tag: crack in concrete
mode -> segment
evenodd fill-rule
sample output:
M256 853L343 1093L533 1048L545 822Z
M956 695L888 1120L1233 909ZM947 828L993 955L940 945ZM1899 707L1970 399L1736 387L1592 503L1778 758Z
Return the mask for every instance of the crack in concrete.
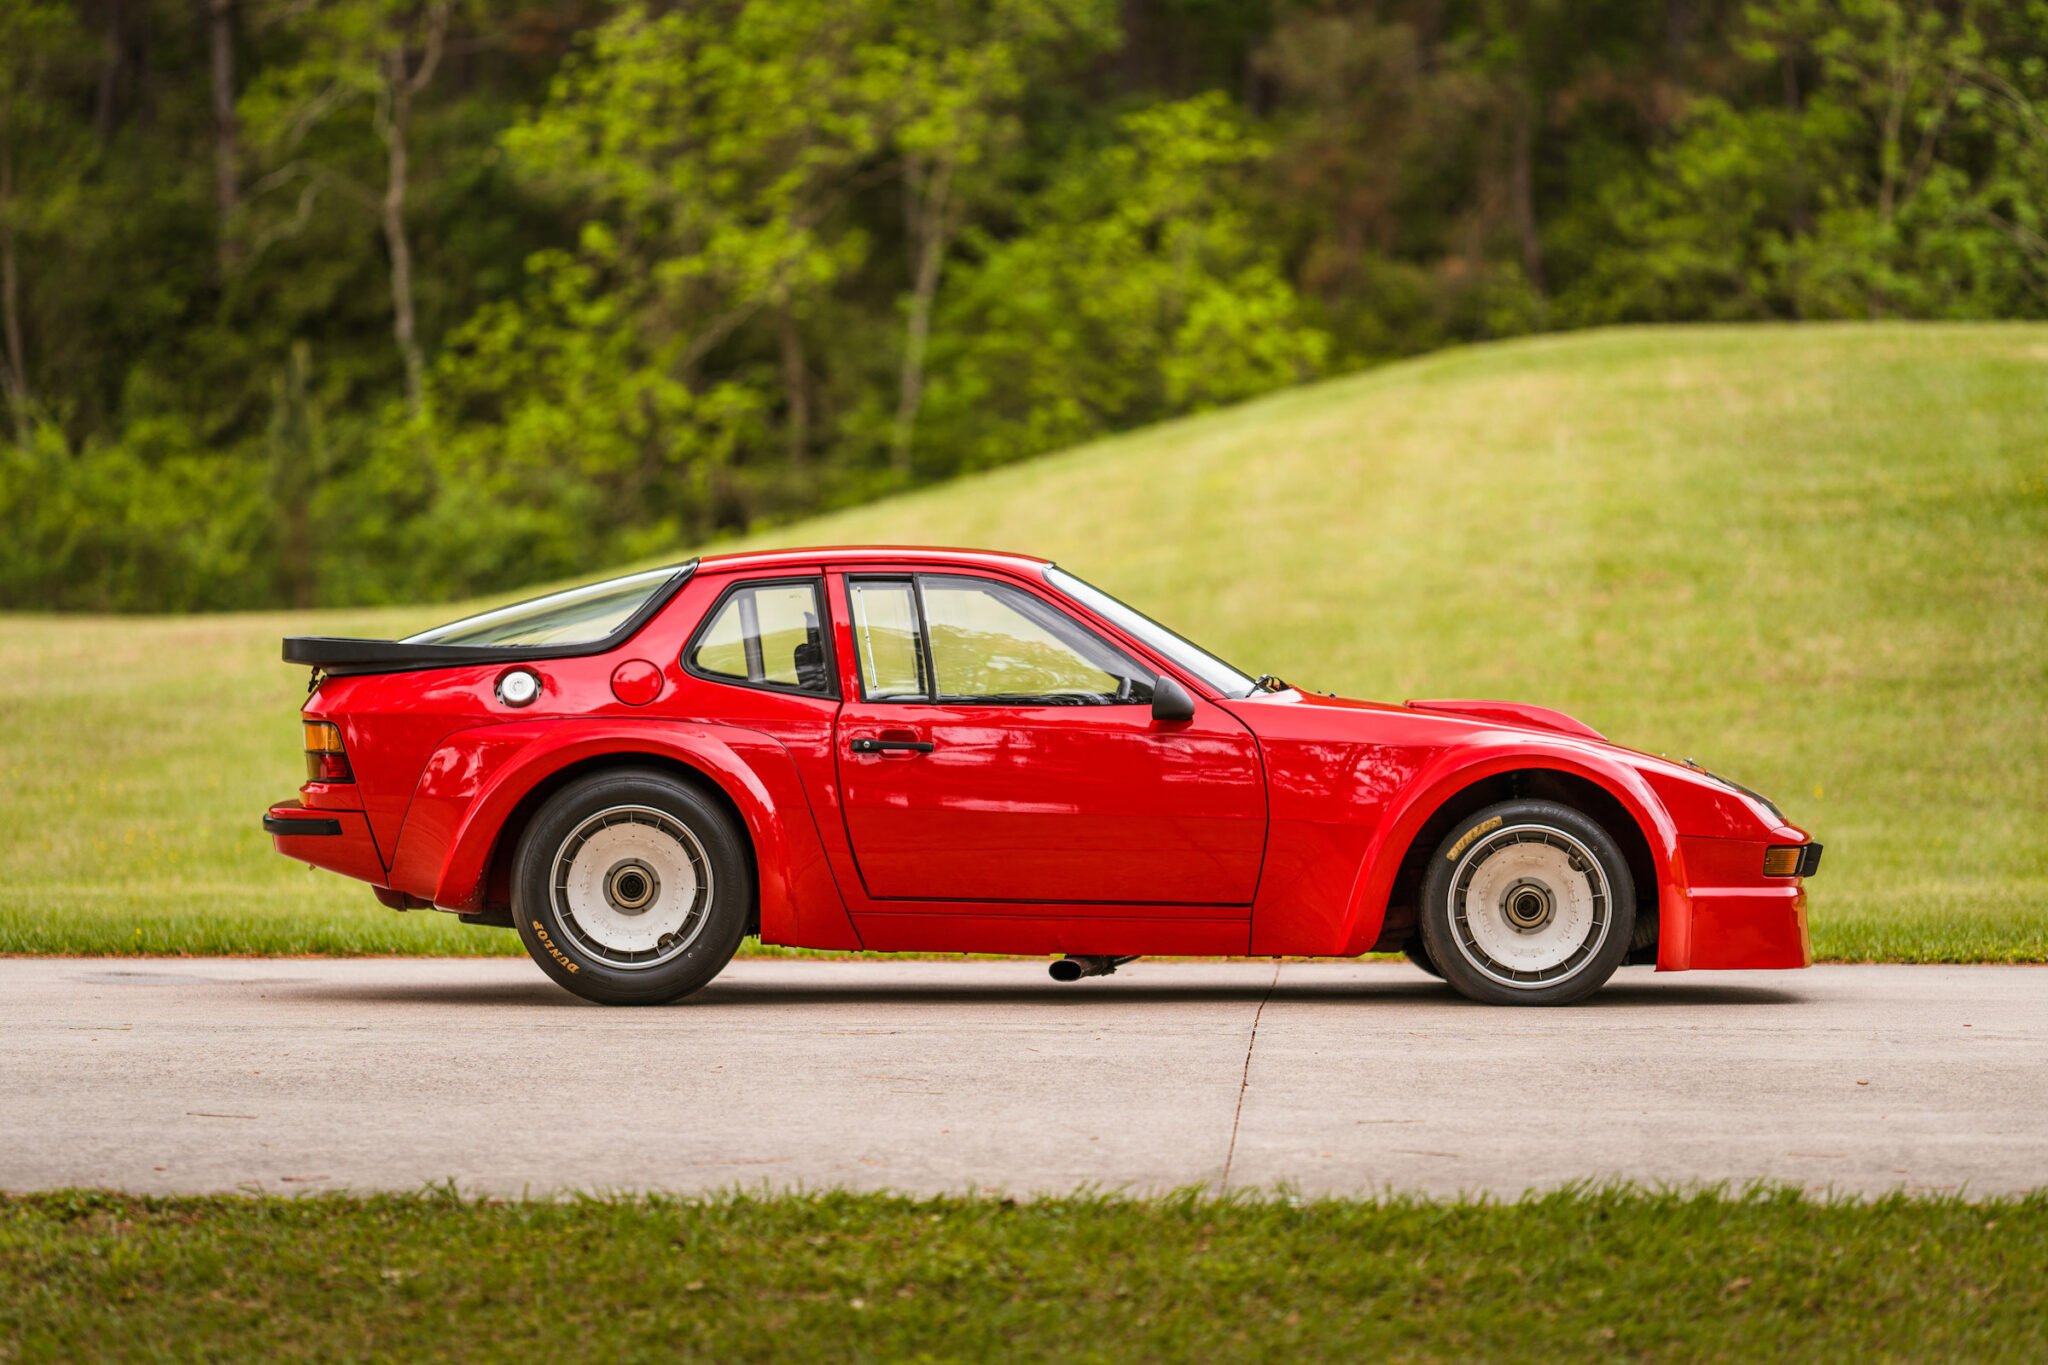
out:
M1227 1152L1218 1187L1220 1193L1228 1189L1241 1123L1245 1093L1248 1087L1249 1071L1258 1030L1263 1011L1277 985L1281 964L1276 961L1273 976L1255 1012L1246 1051Z

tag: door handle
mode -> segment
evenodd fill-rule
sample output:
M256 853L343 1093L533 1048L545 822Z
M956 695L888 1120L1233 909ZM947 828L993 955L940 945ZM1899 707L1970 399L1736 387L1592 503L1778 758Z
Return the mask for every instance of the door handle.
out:
M920 753L931 753L936 746L930 741L860 738L850 741L850 750L854 753L878 753L888 751L904 751Z

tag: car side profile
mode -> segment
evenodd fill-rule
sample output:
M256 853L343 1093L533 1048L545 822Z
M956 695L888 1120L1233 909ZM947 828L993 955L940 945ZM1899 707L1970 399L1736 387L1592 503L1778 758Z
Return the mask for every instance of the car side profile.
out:
M368 882L389 908L449 910L474 925L514 927L541 970L579 996L616 1005L673 1001L710 982L750 933L767 943L836 950L1053 954L1059 979L1104 974L1137 954L1346 956L1399 950L1473 1000L1554 1005L1584 998L1627 962L1664 970L1801 967L1811 963L1803 883L1822 850L1763 797L1699 768L1617 746L1568 716L1537 706L1485 700L1351 701L1248 675L1046 560L991 552L866 546L714 556L534 599L396 641L289 637L283 658L314 669L302 716L308 781L262 820L280 853Z

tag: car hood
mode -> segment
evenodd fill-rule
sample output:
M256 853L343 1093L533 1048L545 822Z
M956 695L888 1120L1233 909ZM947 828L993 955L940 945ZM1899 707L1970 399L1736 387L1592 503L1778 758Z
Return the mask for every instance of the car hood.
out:
M1533 704L1492 699L1438 699L1412 700L1398 705L1342 697L1287 687L1277 692L1260 693L1230 705L1249 721L1258 707L1268 704L1307 708L1324 713L1375 713L1381 715L1429 715L1464 723L1475 729L1513 728L1596 743L1609 748L1624 749L1588 725L1560 711Z
M1530 704L1488 699L1432 699L1407 701L1403 704L1410 710L1470 717L1605 742L1604 735L1572 717L1554 709Z

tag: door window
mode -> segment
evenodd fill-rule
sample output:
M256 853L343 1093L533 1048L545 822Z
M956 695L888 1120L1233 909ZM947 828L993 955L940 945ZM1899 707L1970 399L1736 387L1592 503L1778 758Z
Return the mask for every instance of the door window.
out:
M929 574L913 580L853 580L849 589L864 697L868 699L1043 705L1150 704L1153 682L1151 673L1060 611L1025 591L986 579Z
M826 696L834 692L824 638L819 592L815 581L784 581L740 585L726 594L687 651L685 661L690 672L719 681Z
M849 585L850 607L863 696L870 700L912 700L928 698L927 672L913 584L908 580L853 580Z

